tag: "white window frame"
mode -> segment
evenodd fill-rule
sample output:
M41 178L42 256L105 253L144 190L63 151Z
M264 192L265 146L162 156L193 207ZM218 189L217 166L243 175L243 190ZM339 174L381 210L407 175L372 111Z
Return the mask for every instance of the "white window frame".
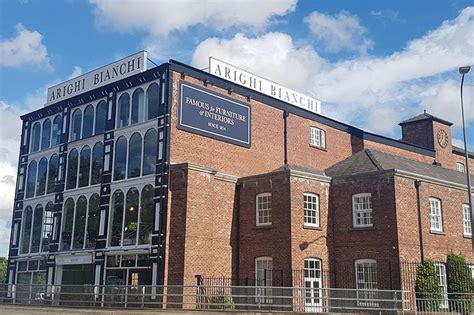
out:
M462 206L463 226L463 235L466 237L472 237L471 219L471 215L469 205L467 204L463 204Z
M319 195L312 193L304 193L304 227L313 227L320 228L320 200Z
M358 227L373 227L373 209L372 202L371 193L362 193L358 194L354 194L352 197L352 203L353 223L353 227L357 228ZM360 205L366 204L356 201L356 200L360 198L366 198L369 197L369 205L365 208L360 208ZM359 222L359 219L363 219L366 218L370 223L363 223ZM358 217L358 214L361 214L361 218Z
M357 292L357 300L358 306L371 307L378 307L378 292L377 294L378 287L378 283L377 264L376 260L370 259L360 259L355 261L354 265L355 267L355 277ZM362 269L362 273L359 273L360 266ZM374 277L374 272L375 274L375 280Z
M433 232L443 232L443 217L442 204L440 199L432 197L430 197L429 200L429 207L430 227L430 231Z
M435 263L436 274L438 278L438 284L441 289L442 301L441 299L440 308L443 309L447 309L449 305L448 304L447 280L446 271L446 265L443 263L438 263Z
M310 127L310 145L321 149L325 149L326 147L326 132L322 129L315 127Z
M457 162L456 165L456 170L460 172L465 173L465 165L463 163Z
M265 256L255 258L255 275L256 297L256 303L267 304L272 302L272 278L273 262L272 257Z
M304 258L304 273L305 295L305 312L322 312L322 302L323 294L322 290L323 282L322 263L321 259L315 258Z
M261 193L256 196L256 225L259 226L267 226L272 225L272 194L270 193ZM262 198L269 198L269 201L268 201L264 203L268 206L265 208L262 207L263 203L259 200ZM264 215L266 213L269 215Z

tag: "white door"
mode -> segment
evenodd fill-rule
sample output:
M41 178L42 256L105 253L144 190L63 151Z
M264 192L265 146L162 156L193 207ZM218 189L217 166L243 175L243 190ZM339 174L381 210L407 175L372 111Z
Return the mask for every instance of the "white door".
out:
M304 259L304 270L305 276L304 280L305 286L305 312L322 312L322 278L321 261L318 259L314 259Z

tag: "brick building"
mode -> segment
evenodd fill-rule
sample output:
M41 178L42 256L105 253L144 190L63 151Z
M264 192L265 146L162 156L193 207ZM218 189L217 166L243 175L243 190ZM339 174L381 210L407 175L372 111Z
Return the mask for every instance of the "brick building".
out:
M125 285L196 284L196 276L224 276L260 285L308 285L314 288L337 287L399 289L414 286L401 273L403 261L418 262L426 258L444 262L450 250L462 254L472 263L470 220L462 149L451 144L451 122L424 113L400 123L403 139L396 140L364 131L181 63L172 60L157 67L133 73L82 92L56 94L45 107L22 116L23 124L9 258L9 283L19 286L33 284L121 284ZM443 265L438 265L438 273L443 276Z

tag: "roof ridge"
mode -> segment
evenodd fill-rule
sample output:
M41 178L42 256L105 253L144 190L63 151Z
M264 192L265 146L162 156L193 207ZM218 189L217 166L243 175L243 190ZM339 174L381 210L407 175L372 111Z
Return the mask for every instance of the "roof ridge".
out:
M368 157L370 160L379 171L382 170L383 170L383 168L377 160L373 154L370 149L366 149L365 152Z

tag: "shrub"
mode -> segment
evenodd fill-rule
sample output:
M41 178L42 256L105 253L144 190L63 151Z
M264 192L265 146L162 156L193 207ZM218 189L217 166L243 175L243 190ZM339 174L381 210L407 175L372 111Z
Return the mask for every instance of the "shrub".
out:
M439 311L442 300L442 294L434 263L430 260L424 260L417 268L417 272L415 289L417 300L417 311L423 311L434 312Z
M231 295L226 294L223 292L218 292L217 295L213 295L210 300L210 308L213 309L232 309L234 305L234 303Z
M474 282L471 276L471 272L463 256L457 255L453 253L450 253L447 258L447 277L448 285L447 287L449 295L449 305L451 311L460 312L463 314L469 314L474 310L473 303L471 300L472 296L470 294L474 293Z

